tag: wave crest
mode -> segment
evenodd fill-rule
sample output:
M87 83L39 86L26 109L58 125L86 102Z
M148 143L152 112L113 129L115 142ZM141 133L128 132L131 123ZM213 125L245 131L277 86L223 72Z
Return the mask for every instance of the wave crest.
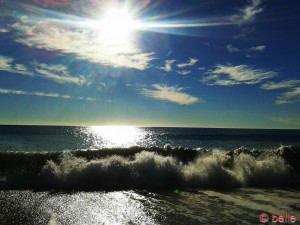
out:
M21 154L6 156L12 162L13 158L26 160L18 164L9 164L1 171L0 178L0 188L32 188L55 189L118 189L139 188L148 189L171 188L224 188L247 187L286 187L293 186L299 187L299 174L297 170L288 163L288 161L275 151L263 152L252 154L251 151L236 151L232 153L218 150L209 151L199 150L190 150L180 149L172 150L161 149L158 151L151 149L145 150L129 149L130 155L125 149L119 154L109 154L105 156L99 156L97 152L69 152L42 154L36 153L29 155ZM188 161L185 154L193 155Z

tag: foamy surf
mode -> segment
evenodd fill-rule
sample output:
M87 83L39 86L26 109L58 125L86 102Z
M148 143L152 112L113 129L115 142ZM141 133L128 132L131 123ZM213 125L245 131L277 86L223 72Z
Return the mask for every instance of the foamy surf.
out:
M136 147L125 149L111 149L95 151L70 151L45 153L2 152L0 156L1 165L0 188L5 189L81 189L86 190L95 189L144 189L181 188L226 188L249 187L299 187L299 148L292 146L282 147L276 150L270 151L252 150L241 148L232 151L210 150L202 149L198 150L179 148L173 148L169 145L164 148L148 148Z

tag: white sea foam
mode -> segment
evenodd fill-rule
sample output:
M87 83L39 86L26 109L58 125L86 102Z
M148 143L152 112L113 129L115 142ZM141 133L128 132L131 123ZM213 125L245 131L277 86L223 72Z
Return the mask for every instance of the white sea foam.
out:
M229 157L223 152L212 153L199 156L193 161L185 164L176 158L171 156L164 156L151 152L143 151L131 157L112 156L104 158L89 161L83 158L73 156L70 152L63 153L60 162L48 161L43 168L41 175L50 186L71 187L80 187L84 186L93 187L144 187L155 188L166 187L174 185L181 185L187 187L235 187L258 186L269 186L286 184L290 169L283 158L273 155L267 155L256 158L250 155L241 154L233 159Z

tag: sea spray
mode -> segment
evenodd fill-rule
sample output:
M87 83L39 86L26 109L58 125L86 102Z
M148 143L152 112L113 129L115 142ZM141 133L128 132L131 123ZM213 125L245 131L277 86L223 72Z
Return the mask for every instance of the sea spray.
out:
M241 148L232 152L217 150L196 150L180 148L173 148L163 149L155 147L148 149L136 147L127 149L117 149L93 151L66 151L58 153L1 153L0 160L11 163L2 164L0 186L4 189L15 188L20 189L27 188L50 189L124 189L133 188L150 189L173 188L177 187L184 188L224 188L247 187L282 187L299 186L299 174L293 165L289 164L287 159L276 151L252 151ZM296 147L286 147L285 152Z

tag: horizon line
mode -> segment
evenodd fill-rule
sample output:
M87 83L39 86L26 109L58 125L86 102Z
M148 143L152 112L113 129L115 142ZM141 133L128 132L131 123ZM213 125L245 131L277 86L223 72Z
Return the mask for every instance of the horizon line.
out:
M0 124L0 126L35 126L64 127L129 127L148 128L171 128L198 129L240 129L259 130L300 130L300 128L266 128L240 127L218 127L190 126L169 126L171 125L165 126L146 126L126 125L73 125L75 124L71 125L65 124L67 125L57 124Z

